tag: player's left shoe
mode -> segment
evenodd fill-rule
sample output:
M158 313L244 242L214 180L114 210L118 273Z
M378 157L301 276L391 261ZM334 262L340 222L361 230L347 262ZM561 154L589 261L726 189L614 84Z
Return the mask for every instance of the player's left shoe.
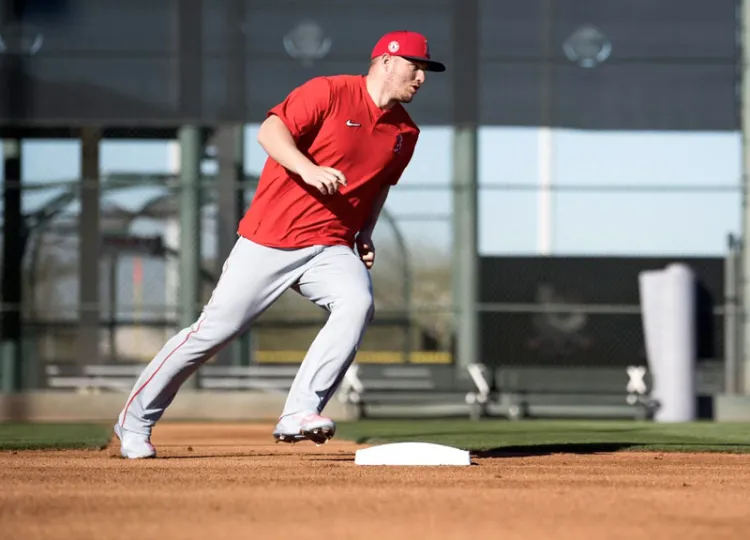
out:
M273 435L277 442L281 442L294 443L305 440L309 440L318 445L325 443L335 435L336 427L334 422L330 419L315 413L309 413L284 417L278 422L274 431Z
M156 457L156 451L148 436L126 430L121 427L118 422L114 427L114 432L120 441L121 447L121 456L128 459L147 459Z

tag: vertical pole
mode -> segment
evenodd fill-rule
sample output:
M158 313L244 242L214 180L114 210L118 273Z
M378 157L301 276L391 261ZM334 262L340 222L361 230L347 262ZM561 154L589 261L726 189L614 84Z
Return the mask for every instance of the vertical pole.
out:
M237 206L237 212L238 218L242 216L246 209L245 194L245 125L241 124L236 127L237 131L237 135L235 141L235 150L237 158L236 167L238 182L237 189L235 193L235 203ZM247 331L238 338L238 349L239 365L246 366L252 364L252 328Z
M246 76L247 64L244 32L235 33L236 40L232 43L237 52L235 68L231 70L234 74L233 85L236 93L235 98L239 118L247 118L247 80ZM237 126L236 150L238 158L237 167L241 184L237 192L237 201L240 217L246 210L246 194L248 187L245 183L245 148L246 138L245 123ZM248 329L248 331L239 337L239 355L242 365L249 365L254 363L252 329ZM233 13L237 21L246 21L247 13L251 8L242 0L235 0Z
M179 272L180 281L179 292L179 321L182 328L189 327L195 323L200 313L200 268L201 264L200 189L201 171L200 167L203 151L201 131L198 127L190 125L180 127L179 138L181 154L179 204L180 237L179 242L180 249ZM193 378L192 385L197 386L197 380Z
M742 296L741 331L743 377L742 381L742 392L750 395L750 202L748 198L750 191L750 126L750 0L742 0L741 29L742 54L741 65L741 122L742 144L742 264L741 294Z
M738 295L737 284L738 256L736 242L734 238L730 235L728 250L725 260L725 271L724 278L725 297L724 306L725 310L724 319L724 331L725 337L724 341L725 357L725 393L729 395L736 395L738 391L739 372L738 365L738 333L737 315Z
M132 301L133 308L134 338L140 342L144 340L143 333L143 267L141 255L132 256L132 263L131 284L133 296Z
M197 125L202 117L203 83L203 41L202 0L182 0L176 4L178 65L179 81L178 89L179 115L183 125L178 128L180 162L178 199L179 203L179 220L178 305L178 327L183 328L193 325L199 316L200 284L199 280L201 255L200 198L201 163L203 156L203 144L201 130ZM183 386L199 388L199 372L188 379Z
M118 357L117 344L117 328L118 306L119 301L118 294L118 283L119 275L118 270L119 258L115 249L110 254L109 275L109 305L110 309L109 336L110 362L115 363Z
M8 393L23 390L22 337L21 304L22 300L22 264L25 234L22 214L21 179L21 164L22 156L20 139L3 140L3 157L4 177L3 198L4 202L3 227L2 302L1 320L2 342L2 371L0 375L3 392Z
M28 232L24 228L22 209L21 175L22 167L21 134L17 133L3 141L3 161L5 184L3 191L4 207L2 290L2 311L0 315L0 332L2 336L0 343L0 383L4 392L20 391L24 389L22 307L23 253ZM16 125L23 125L33 105L27 86L28 79L25 75L26 61L25 54L3 54L3 90L0 105L3 115L9 118ZM0 2L0 24L12 27L22 21L22 1ZM23 411L19 410L18 418L23 418ZM26 373L35 370L32 364ZM30 356L29 360L35 362L35 358Z
M552 250L552 216L553 212L552 193L553 145L553 134L551 126L542 126L539 128L538 145L539 186L540 186L538 205L538 254L543 255L550 255Z
M217 152L218 172L218 196L217 227L218 249L216 265L217 274L221 272L225 262L237 240L237 226L244 210L244 192L242 185L244 178L244 127L240 125L223 125L217 128L214 141ZM224 365L249 365L249 332L242 335L219 354L217 362Z
M167 255L165 262L165 319L167 323L165 330L165 340L169 339L180 330L179 326L180 322L178 306L179 302L179 259ZM179 215L168 214L165 219L165 225L164 240L165 246L179 253L180 245L180 230ZM174 178L179 179L181 158L180 140L169 140L167 147L167 166L168 174ZM179 197L180 185L177 181L177 188L173 196Z
M553 238L553 194L552 190L553 176L553 138L551 57L552 53L552 0L544 0L543 7L542 42L543 60L541 64L540 97L540 122L538 141L538 169L539 179L538 212L538 254L543 255L548 255L552 252Z
M453 277L454 305L457 311L457 357L455 365L457 377L462 378L468 377L467 366L479 360L479 325L477 308L478 294L478 242L477 219L478 176L477 167L478 95L479 82L478 59L479 32L478 23L479 12L477 0L454 0L454 24L453 63L450 67L453 87L454 128L453 151L454 212Z
M100 314L100 277L99 272L102 238L100 228L100 184L99 180L100 162L99 148L100 144L100 133L95 127L85 127L81 131L80 143L81 147L81 165L82 177L80 191L81 208L79 222L79 321L78 362L83 363L99 363L101 360L99 352Z

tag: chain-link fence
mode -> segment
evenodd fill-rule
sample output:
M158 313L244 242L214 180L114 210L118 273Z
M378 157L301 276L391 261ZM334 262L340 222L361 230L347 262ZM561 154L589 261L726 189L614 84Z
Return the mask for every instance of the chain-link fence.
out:
M699 267L704 292L701 357L718 361L722 356L724 269L727 235L739 230L741 202L740 181L738 1L501 0L415 0L379 3L242 0L193 0L109 2L52 0L15 11L16 3L0 0L0 79L11 82L0 89L0 136L24 142L23 158L5 171L6 227L23 230L23 243L4 249L5 257L23 254L22 287L5 280L2 313L21 313L24 354L41 360L38 364L143 364L179 329L179 175L167 147L185 122L209 132L227 125L246 125L243 202L246 208L265 157L253 139L258 121L295 86L316 75L364 72L372 45L395 24L427 34L433 56L449 65L446 74L431 74L408 110L423 130L413 162L390 198L375 237L379 257L373 272L377 314L357 358L363 363L452 364L456 358L456 297L455 194L472 156L456 156L451 125L467 123L478 129L478 213L481 327L479 360L491 365L621 365L644 360L636 280L638 270L687 257ZM257 320L247 350L232 361L256 363L298 363L326 316L291 290ZM207 300L219 272L227 231L217 221L222 190L211 157L204 159L200 230L201 302ZM99 191L98 273L81 263L82 235L91 230L80 201ZM103 137L94 165L81 158L80 127L95 126ZM22 176L21 215L13 202L14 182ZM628 292L612 300L609 293L623 285ZM563 315L549 314L561 302Z
M125 184L114 177L102 178L96 188L102 192L98 306L81 306L80 287L97 285L80 283L79 191L86 189L86 183L76 182L25 188L23 197L27 210L26 223L32 223L31 215L46 216L41 220L34 220L26 242L23 263L22 315L27 342L32 342L42 363L127 363L147 361L179 327L179 245L173 239L179 232L178 184L168 177L131 177ZM364 362L392 363L411 362L450 363L450 261L430 253L427 246L413 254L399 226L386 209L375 234L378 262L372 272L378 316L364 340L359 358ZM252 350L247 362L272 363L299 362L325 320L325 313L291 289L259 317L251 332ZM208 187L202 191L201 240L201 302L207 302L224 261L217 258L216 191ZM98 358L81 358L79 343L79 319L82 311L96 310L100 319ZM247 201L252 199L252 190L247 190Z
M26 185L23 189L24 222L28 228L24 249L21 311L27 356L37 357L39 364L127 364L147 362L179 328L179 230L179 179L166 175L123 174L106 175L94 182L76 181ZM708 242L710 254L689 255L672 252L644 255L650 239L632 237L632 245L613 243L610 250L587 249L584 236L578 253L537 254L536 239L526 242L525 249L498 249L480 254L480 359L492 366L619 367L646 362L638 288L638 273L677 261L690 263L699 278L699 361L722 362L724 357L725 235ZM376 231L377 263L372 271L377 317L367 333L357 360L362 363L452 364L454 357L453 253L451 235L453 187L426 184L411 173L395 188ZM327 314L290 289L251 328L251 347L242 363L298 363L324 322ZM96 286L80 282L80 193L89 186L101 193L98 305L81 306L80 286ZM203 178L201 222L201 303L208 300L223 262L218 256L217 208L215 178ZM478 217L484 245L524 234L526 216L484 211ZM97 358L81 357L82 311L98 313ZM539 187L487 182L480 187L479 197L498 196L510 199L522 192L540 196ZM683 238L699 235L706 222L698 212L682 231ZM608 197L621 197L607 186L589 185L586 192L599 195L599 205ZM725 186L695 185L702 197L726 193ZM626 195L652 197L654 188L630 187ZM243 189L247 206L252 200L254 180L250 175ZM675 197L685 189L662 186L660 194ZM556 232L578 223L557 219ZM731 233L734 223L725 215L724 230ZM739 190L729 191L739 205ZM599 230L607 226L600 221L591 221ZM4 311L14 307L3 302Z
M314 74L362 73L371 49L381 34L401 27L420 31L428 37L432 55L445 61L450 69L444 75L430 77L430 85L410 107L420 125L452 126L462 106L476 107L479 122L490 126L551 126L611 130L729 130L738 128L736 89L739 63L737 0L669 0L624 2L620 0L386 0L373 4L345 0L311 1L289 0L189 0L109 2L94 0L50 0L20 4L6 0L2 1L0 79L14 81L13 87L0 87L0 118L4 123L61 127L94 123L112 126L167 127L190 121L213 123L220 121L260 122L282 95ZM465 66L477 59L476 80L462 80Z

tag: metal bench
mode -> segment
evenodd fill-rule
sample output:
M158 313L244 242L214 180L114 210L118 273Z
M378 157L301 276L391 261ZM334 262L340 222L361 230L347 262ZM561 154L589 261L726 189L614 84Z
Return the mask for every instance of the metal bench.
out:
M45 366L46 381L49 388L94 392L106 391L129 392L146 365L140 364L101 365L49 364ZM296 365L282 366L267 365L255 366L225 366L208 364L201 367L199 377L199 385L201 389L214 390L260 390L268 392L288 392L298 368Z
M393 410L401 408L406 414L419 412L426 413L428 408L447 415L465 414L466 406L464 396L465 392L456 384L453 366L375 365L354 365L347 371L337 394L338 401L351 408L352 416L359 419L376 416L378 412L390 407Z
M497 392L493 384L493 378L490 371L484 364L478 363L473 363L466 367L470 378L475 388L465 394L465 402L469 408L470 418L477 420L489 416L488 407L491 401L496 398Z
M468 368L478 390L466 394L467 403L473 408L473 416L502 416L514 420L537 416L576 416L627 417L639 419L651 419L659 405L651 396L651 382L647 368L643 366L630 366L626 368L603 368L499 367L491 371L479 363Z
M140 374L144 366L139 364L117 365L86 365L80 366L73 364L49 364L45 366L46 381L48 388L77 390L84 392L114 391L119 392L129 392Z
M299 368L299 365L286 365L282 366L268 365L246 366L226 366L209 364L202 366L200 374L200 385L202 389L219 390L259 390L276 393L287 393L290 388Z

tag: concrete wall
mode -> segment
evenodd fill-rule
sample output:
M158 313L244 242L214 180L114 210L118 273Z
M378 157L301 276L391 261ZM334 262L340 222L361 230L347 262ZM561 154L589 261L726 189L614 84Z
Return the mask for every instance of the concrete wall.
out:
M15 421L75 421L115 422L127 398L127 394L114 392L106 393L85 393L50 391L40 391L14 395L0 395L0 422ZM239 392L192 391L185 389L180 391L162 419L171 420L252 421L264 421L275 422L283 408L286 394L244 391ZM345 407L333 399L325 410L326 415L335 420L343 420L349 418Z

